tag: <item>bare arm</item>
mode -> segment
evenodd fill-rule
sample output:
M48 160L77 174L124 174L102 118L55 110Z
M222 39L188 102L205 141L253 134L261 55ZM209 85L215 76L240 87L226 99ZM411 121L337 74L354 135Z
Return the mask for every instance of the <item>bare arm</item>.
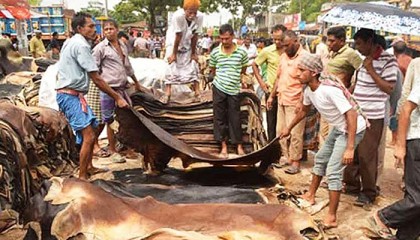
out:
M376 72L373 66L372 61L373 61L372 57L367 57L364 61L363 63L369 75L370 75L377 85L381 90L389 95L391 94L394 88L394 83L386 81L378 74Z
M346 122L347 126L347 142L346 149L343 155L343 164L350 164L353 162L354 156L355 144L355 140L357 128L357 120L358 114L356 110L352 109L351 109L345 113Z
M192 38L191 41L192 55L196 55L196 48L198 39L198 35L199 34L195 33Z
M407 133L410 122L410 117L412 112L417 106L416 104L410 101L406 101L403 105L399 115L398 126L396 144L394 156L396 158L395 167L399 167L403 161L405 157L406 153L406 143Z
M255 61L252 64L252 66L253 72L260 86L266 94L267 93L269 92L268 88L266 84L263 80L259 70L259 66L257 65Z

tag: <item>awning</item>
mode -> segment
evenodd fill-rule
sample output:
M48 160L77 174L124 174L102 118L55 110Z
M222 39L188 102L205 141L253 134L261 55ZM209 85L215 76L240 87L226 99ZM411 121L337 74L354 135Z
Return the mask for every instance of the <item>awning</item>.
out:
M29 10L25 8L19 7L10 6L6 6L6 8L11 14L15 19L23 20L24 19L30 19L31 15Z
M15 19L14 18L11 13L7 10L0 10L0 16L3 17L11 19Z

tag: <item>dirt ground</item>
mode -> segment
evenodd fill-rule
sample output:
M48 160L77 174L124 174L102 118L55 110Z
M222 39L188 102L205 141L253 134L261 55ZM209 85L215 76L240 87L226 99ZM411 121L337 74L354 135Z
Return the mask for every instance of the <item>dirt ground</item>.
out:
M352 205L356 197L343 194L341 200L338 213L338 220L339 224L338 228L327 230L327 234L333 236L338 236L338 239L353 240L358 240L367 239L360 228L365 224L364 220L376 210L396 201L402 197L403 193L400 188L402 174L394 168L393 148L386 147L385 164L381 185L380 183L381 192L375 203L371 209L365 209ZM314 153L310 152L308 155L309 160L303 163L302 173L292 176L284 173L282 169L276 169L275 174L283 180L283 183L286 188L295 191L308 189L311 178L311 169L313 165L313 161ZM113 179L112 171L136 168L139 168L141 163L141 154L138 159L128 159L126 163L122 164L112 164L108 158L94 160L94 164L99 167L108 167L111 171L109 172L94 176L92 180L99 178L104 179ZM22 228L18 227L0 236L0 240L7 239L23 239L25 232ZM328 190L320 188L317 194L317 200L321 200L328 199ZM320 212L312 216L315 219L322 219L328 208L325 208ZM181 161L174 160L170 162L170 167L181 168Z

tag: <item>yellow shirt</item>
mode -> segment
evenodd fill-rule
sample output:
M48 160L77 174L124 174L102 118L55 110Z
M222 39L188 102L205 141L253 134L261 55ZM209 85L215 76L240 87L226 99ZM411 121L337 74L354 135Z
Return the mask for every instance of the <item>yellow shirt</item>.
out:
M261 67L264 63L267 63L267 82L266 82L269 86L269 90L271 91L275 82L277 73L277 71L280 61L280 57L281 55L277 49L276 44L269 45L271 46L266 47L260 52L255 60L254 59L255 63Z
M32 54L34 58L38 58L43 56L45 54L46 50L44 45L41 39L39 39L35 36L33 37L32 37L29 43L30 51Z

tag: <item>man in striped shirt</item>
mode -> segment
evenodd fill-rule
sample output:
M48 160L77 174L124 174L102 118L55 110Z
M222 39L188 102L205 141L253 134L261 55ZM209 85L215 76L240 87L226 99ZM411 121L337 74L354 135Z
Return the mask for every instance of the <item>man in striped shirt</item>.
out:
M356 201L356 204L361 206L373 203L377 195L377 190L376 183L377 179L378 149L384 125L385 111L385 104L388 98L388 95L392 93L397 77L398 65L394 56L384 51L382 47L378 44L378 37L373 30L367 29L360 29L354 36L356 48L361 54L365 56L362 67L358 70L354 87L354 96L360 105L363 111L366 115L370 123L370 127L366 131L364 138L357 148L355 155L356 163L346 168L344 181L346 185L346 191L353 191L360 192Z
M237 144L237 153L241 155L245 154L242 145L242 131L240 119L240 103L239 94L241 86L241 74L245 73L248 63L248 59L247 52L233 43L234 32L231 25L227 24L221 26L219 30L220 34L220 39L222 44L211 52L209 66L212 74L215 74L213 85L213 100L214 122L214 136L215 140L221 143L221 150L219 157L224 158L228 158L227 139L229 135L232 144Z

